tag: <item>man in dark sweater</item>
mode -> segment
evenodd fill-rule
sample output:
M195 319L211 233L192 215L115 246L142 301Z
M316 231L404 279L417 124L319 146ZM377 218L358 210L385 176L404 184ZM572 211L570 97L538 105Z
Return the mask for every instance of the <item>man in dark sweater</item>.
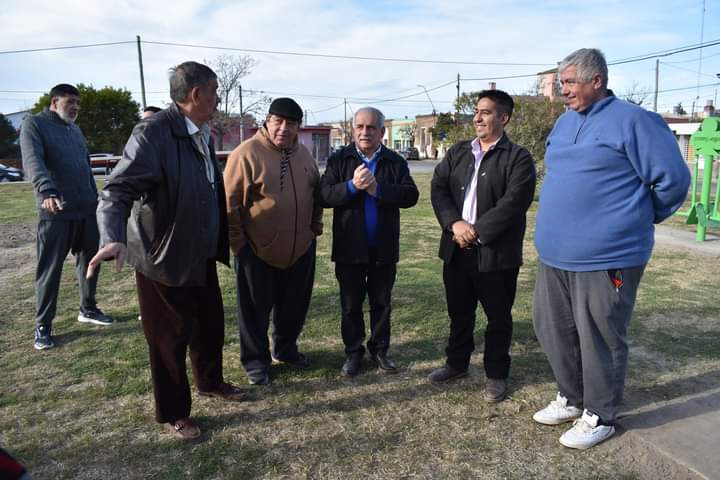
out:
M73 85L59 84L50 91L50 107L35 115L28 116L22 126L20 140L23 166L33 185L39 217L37 233L37 267L35 285L37 299L35 337L34 347L39 350L53 348L52 323L55 316L63 264L69 251L76 255L76 270L80 291L80 304L79 321L99 325L109 325L114 321L97 308L95 294L99 270L89 280L85 274L89 261L97 251L99 238L95 214L97 202L97 190L90 166L86 140L75 123L80 107L80 93Z
M466 375L474 347L473 334L476 308L479 300L487 317L484 351L484 366L487 379L485 397L488 402L499 402L505 398L511 359L509 352L512 334L512 320L511 311L515 298L517 278L522 261L522 246L526 223L526 212L533 199L536 177L533 159L527 150L511 142L503 131L512 116L514 102L508 94L499 90L486 90L479 93L473 120L477 138L455 144L435 170L431 186L431 201L442 231L439 255L444 263L443 272L450 326L446 365L430 373L429 380L434 383L443 383Z
M389 358L390 333L391 294L396 274L396 264L399 258L399 209L413 207L417 202L419 193L404 159L381 144L384 133L384 115L376 108L366 107L356 111L353 121L354 142L331 156L320 182L322 199L325 205L333 208L333 233L332 260L336 263L335 270L339 285L342 314L341 329L346 358L341 372L351 378L359 372L365 349L363 342L365 335L362 306L367 293L370 305L370 337L367 344L371 359L382 373L397 373L396 364Z

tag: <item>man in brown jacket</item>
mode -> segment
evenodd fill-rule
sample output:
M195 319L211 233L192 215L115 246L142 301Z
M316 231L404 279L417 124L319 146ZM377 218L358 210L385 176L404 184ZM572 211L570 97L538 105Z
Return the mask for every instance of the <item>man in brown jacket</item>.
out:
M230 245L235 256L238 314L241 348L241 361L252 385L270 385L270 361L301 367L308 367L307 357L298 351L297 341L305 321L314 281L316 237L322 233L322 207L313 200L320 179L317 165L307 149L298 142L298 131L302 118L302 108L290 98L278 98L272 102L266 120L254 137L238 146L228 157L225 173ZM267 334L272 309L273 343L271 356Z

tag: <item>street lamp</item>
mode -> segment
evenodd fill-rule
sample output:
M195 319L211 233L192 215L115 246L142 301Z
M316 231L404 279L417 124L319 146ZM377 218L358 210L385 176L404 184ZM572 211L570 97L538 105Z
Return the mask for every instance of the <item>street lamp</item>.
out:
M434 118L436 115L436 111L433 103L425 86L420 84L419 84L416 86L423 88L424 91L432 107L432 114Z

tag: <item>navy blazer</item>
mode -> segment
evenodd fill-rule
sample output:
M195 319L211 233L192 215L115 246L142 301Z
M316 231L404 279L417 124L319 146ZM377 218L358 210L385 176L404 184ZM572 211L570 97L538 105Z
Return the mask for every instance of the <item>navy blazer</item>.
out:
M365 222L365 191L360 191L352 196L348 189L347 181L352 179L355 170L362 162L358 154L354 143L331 155L320 181L320 194L323 207L333 208L333 225L332 260L339 263L361 264L368 263L368 243ZM400 208L409 208L417 203L419 196L418 190L409 172L407 161L396 153L382 146L375 170L375 176L381 194L377 201L377 262L382 264L397 263L399 256Z
M526 212L533 200L536 182L536 173L533 158L527 150L511 142L504 134L494 148L485 154L478 173L477 192L477 215L474 227L479 241L478 270L484 272L520 267L522 263L522 246L526 225ZM465 191L473 175L475 158L472 152L471 141L461 141L451 147L444 158L435 169L431 185L431 200L434 211L442 229L439 256L445 263L449 263L458 245L452 240L452 223L462 219L462 213Z

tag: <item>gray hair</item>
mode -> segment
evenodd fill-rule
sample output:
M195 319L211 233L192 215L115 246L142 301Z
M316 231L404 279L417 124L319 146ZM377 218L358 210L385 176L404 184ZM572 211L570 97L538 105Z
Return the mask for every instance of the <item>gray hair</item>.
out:
M180 64L175 67L170 69L169 81L170 85L170 93L171 99L175 102L185 102L193 88L197 87L202 88L206 88L211 81L218 79L213 70L207 66L193 61L188 61Z
M355 127L355 120L358 114L363 113L369 113L373 115L375 119L375 126L379 129L383 129L385 121L385 117L383 113L379 110L373 107L363 107L356 111L353 117L353 127Z
M587 82L591 80L593 76L599 74L601 77L603 88L607 88L608 78L608 70L606 61L603 53L598 49L590 49L584 48L575 51L563 59L558 66L558 73L571 66L575 66L578 79Z

